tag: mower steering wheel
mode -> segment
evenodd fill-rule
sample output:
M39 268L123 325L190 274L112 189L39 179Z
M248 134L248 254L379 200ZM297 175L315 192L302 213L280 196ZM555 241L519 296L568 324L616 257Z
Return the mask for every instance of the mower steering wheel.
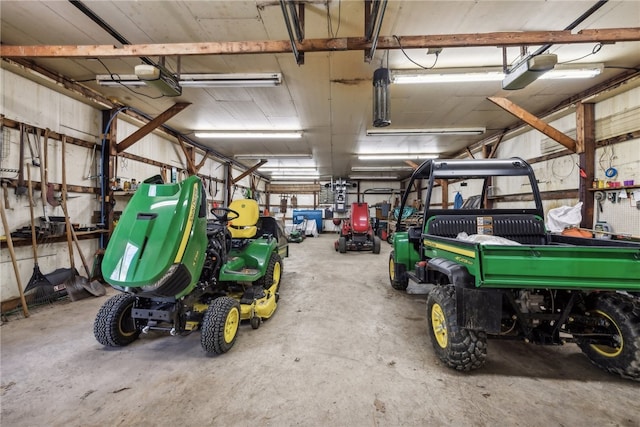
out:
M210 212L218 221L223 222L227 222L238 218L241 215L236 211L228 208L220 207L212 208ZM221 211L221 214L217 213ZM229 217L231 213L232 217Z

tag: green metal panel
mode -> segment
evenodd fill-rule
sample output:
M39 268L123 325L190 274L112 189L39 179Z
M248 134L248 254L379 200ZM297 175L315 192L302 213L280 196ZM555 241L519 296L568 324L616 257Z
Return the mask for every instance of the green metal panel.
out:
M476 285L481 287L573 289L609 289L635 291L640 291L640 248L560 246L504 246L484 245L479 247L479 255L482 268L482 276L476 276Z
M412 270L416 262L420 261L420 254L415 248L413 244L409 242L408 236L408 232L396 232L393 236L394 259L394 263L399 264L404 264L409 271Z

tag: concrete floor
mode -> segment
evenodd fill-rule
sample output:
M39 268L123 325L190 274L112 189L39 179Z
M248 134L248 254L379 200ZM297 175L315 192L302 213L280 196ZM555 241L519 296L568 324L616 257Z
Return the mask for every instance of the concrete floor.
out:
M350 252L342 255L333 250L334 234L325 234L291 246L291 256L285 260L280 302L277 313L257 330L243 324L234 347L223 356L209 357L201 350L198 331L186 337L147 335L126 348L105 349L95 341L92 330L95 314L108 296L38 308L25 320L16 315L1 326L1 426L328 426L468 426L556 426L591 425L640 426L640 384L613 376L593 367L574 345L544 347L520 343L490 341L487 367L465 375L441 366L433 353L425 318L425 295L413 295L393 290L388 283L387 263L390 246L384 242L381 254Z

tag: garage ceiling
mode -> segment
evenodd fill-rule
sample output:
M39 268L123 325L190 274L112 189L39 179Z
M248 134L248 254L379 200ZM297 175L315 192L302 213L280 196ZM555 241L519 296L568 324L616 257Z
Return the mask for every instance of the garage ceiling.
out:
M122 56L82 57L31 57L26 59L154 117L177 102L190 102L190 106L166 122L197 144L229 158L243 154L285 155L310 154L312 159L270 159L265 166L317 166L322 179L352 176L352 168L406 167L403 159L392 161L358 161L357 153L434 153L444 158L458 156L482 143L497 139L504 130L517 127L519 120L489 101L486 97L504 97L536 115L550 111L565 102L622 76L635 76L625 86L640 84L640 1L398 1L378 2L334 1L304 1L304 41L319 40L326 44L362 39L365 33L365 7L386 4L374 57L367 63L363 50L308 49L300 66L292 52L194 55L186 49L163 58L167 68L176 73L282 73L284 83L274 88L184 88L180 97L160 97L154 88L103 87L96 84L95 77L101 74L132 75L135 66L142 63L139 57ZM277 1L84 1L84 5L143 55L152 44L175 48L174 43L244 42L245 51L255 52L259 42L284 41L288 51L289 38L281 4ZM391 128L436 128L485 127L483 135L366 136L366 130L372 128L372 75L377 68L418 69L418 65L434 69L508 67L518 62L523 49L530 55L548 41L548 52L557 55L559 64L604 63L604 71L595 78L579 80L538 80L521 90L503 91L500 81L438 84L390 85ZM77 7L80 2L54 1L4 1L0 3L2 45L60 45L71 46L104 45L122 48L124 44L93 21ZM599 44L597 39L582 43L553 43L552 32L565 30L593 6L600 6L573 29L573 36L584 30L629 29L633 40ZM216 140L195 138L194 130L257 130L302 129L303 138L295 140ZM486 33L522 33L523 41L530 35L542 35L537 45L501 47L497 46L471 46L487 39ZM437 56L433 40L441 40L443 49ZM241 160L249 168L258 160ZM410 47L398 48L404 39ZM147 55L154 61L161 61L158 56ZM454 43L468 47L449 47Z

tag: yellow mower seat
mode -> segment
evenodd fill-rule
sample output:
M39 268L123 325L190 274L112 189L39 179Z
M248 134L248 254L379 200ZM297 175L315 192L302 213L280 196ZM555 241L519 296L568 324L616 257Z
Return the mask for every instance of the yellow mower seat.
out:
M233 239L249 239L255 237L257 230L257 224L259 217L259 207L257 201L250 199L233 200L228 208L239 213L239 217L232 220L228 223L228 228Z

